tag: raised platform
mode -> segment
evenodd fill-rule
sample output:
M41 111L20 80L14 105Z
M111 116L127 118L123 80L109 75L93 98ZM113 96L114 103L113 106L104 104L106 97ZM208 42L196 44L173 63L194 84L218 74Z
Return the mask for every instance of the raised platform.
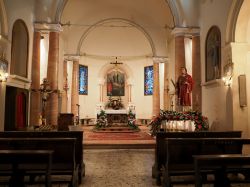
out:
M142 131L136 132L115 132L117 133L109 132L103 132L101 133L97 132L93 132L92 130L94 126L83 126L84 134L84 148L87 149L151 149L155 147L155 138L151 137L149 133L148 127L144 126L139 126L141 130Z

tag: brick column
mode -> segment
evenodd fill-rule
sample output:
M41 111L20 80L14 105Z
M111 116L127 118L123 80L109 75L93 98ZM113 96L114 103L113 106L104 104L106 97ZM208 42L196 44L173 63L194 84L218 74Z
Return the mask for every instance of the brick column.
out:
M68 80L67 76L68 78L67 69L67 60L64 60L63 65L63 84L62 99L62 113L66 113L67 111L67 98L68 84Z
M50 84L51 90L53 90L52 94L51 92L47 103L46 111L47 115L46 116L47 120L47 124L52 125L57 125L58 115L58 91L57 93L58 87L58 70L59 50L59 32L58 32L53 31L49 33L49 48L48 61L47 78Z
M31 77L32 81L31 86L32 91L31 92L30 111L30 124L31 126L38 125L39 123L39 117L41 112L40 109L40 92L38 91L40 87L40 43L41 35L39 31L35 31L34 33L33 40L33 46L32 65L32 73Z
M153 87L153 116L155 116L159 115L160 111L160 94L159 77L159 63L154 61L153 64L153 70L154 74L153 76L154 80Z
M196 35L198 36L193 36L192 41L192 76L194 83L192 93L193 111L194 110L201 112L202 101L202 97L201 78L201 69L200 50L200 36Z
M175 78L176 82L179 76L180 74L181 76L181 67L185 67L185 52L184 39L184 35L176 35L175 38Z
M79 83L79 59L74 59L73 62L73 68L72 79L72 83L71 100L71 112L75 115L73 116L77 116L78 114L78 109L77 104L79 104L79 85L78 87Z

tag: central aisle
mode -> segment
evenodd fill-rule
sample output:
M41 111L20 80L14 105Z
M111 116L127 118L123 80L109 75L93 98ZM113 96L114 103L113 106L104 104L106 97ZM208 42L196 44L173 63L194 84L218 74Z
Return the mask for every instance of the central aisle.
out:
M84 161L86 165L86 175L83 181L82 186L87 187L150 187L155 185L152 185L151 171L153 163L154 157L154 150L152 149L104 149L100 150L84 150Z

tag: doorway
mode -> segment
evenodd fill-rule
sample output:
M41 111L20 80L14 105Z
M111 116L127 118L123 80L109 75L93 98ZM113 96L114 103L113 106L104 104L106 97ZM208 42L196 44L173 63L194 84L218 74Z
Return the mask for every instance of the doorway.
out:
M27 120L28 108L28 94L29 94L28 90L20 88L9 86L6 87L5 107L5 114L4 131L8 131L21 130L26 128L27 126L28 118Z

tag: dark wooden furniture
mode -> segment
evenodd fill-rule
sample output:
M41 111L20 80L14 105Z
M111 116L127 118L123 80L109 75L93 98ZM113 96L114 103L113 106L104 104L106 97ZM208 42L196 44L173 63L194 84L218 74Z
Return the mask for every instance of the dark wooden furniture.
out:
M51 175L65 175L70 176L69 180L57 181L51 181L57 183L64 182L68 182L72 186L78 186L78 179L77 175L78 169L75 162L75 152L76 138L48 138L50 139L44 138L0 138L0 150L27 150L27 149L36 151L37 149L42 150L52 150L53 154L51 170ZM29 171L29 173L36 175L44 175L43 169L45 164L41 164L41 168L35 167L31 164L27 164L18 167L21 170Z
M28 138L26 137L35 138L43 138L47 139L56 138L76 138L75 155L75 162L78 169L78 179L79 185L82 181L82 179L85 175L85 165L83 161L83 131L3 131L5 132L0 132L0 138ZM1 146L0 148L1 150Z
M219 137L225 138L229 137L233 138L237 138L241 137L241 131L232 131L220 132L206 131L202 131L200 132L157 132L156 136L155 155L155 162L152 168L152 177L157 179L157 184L160 184L161 169L163 165L165 165L166 160L166 156L167 152L165 144L165 138L203 138L208 137L206 138Z
M232 154L229 154L225 155L195 155L193 156L194 160L195 178L195 187L202 187L202 173L203 171L212 170L215 172L215 178L214 187L229 186L230 186L230 180L227 178L226 173L232 171L243 172L245 173L250 171L250 155ZM243 182L241 181L235 181L238 182Z
M42 173L42 171L44 171L45 179L45 185L46 187L50 187L51 185L51 173L52 157L53 151L51 150L0 150L0 176L11 176L11 178L8 185L11 186L23 186L24 184L24 176L20 176L21 172L25 175L29 174L29 169L24 169L20 170L23 164L31 164L34 169L37 165ZM44 168L39 167L44 164Z
M234 138L166 138L165 141L166 153L167 151L166 157L166 161L163 167L163 186L170 187L173 183L177 183L180 181L174 181L172 176L185 176L189 175L194 176L195 173L194 168L194 164L193 155L211 155L218 154L216 155L233 154L242 154L242 148L244 144L250 144L250 139ZM209 169L206 171L201 171L205 174L209 173L213 173L214 170ZM194 183L194 179L193 180L181 181L186 183Z
M67 126L74 125L74 114L70 113L60 113L58 119L58 130L61 131L68 131L69 129L69 127Z

